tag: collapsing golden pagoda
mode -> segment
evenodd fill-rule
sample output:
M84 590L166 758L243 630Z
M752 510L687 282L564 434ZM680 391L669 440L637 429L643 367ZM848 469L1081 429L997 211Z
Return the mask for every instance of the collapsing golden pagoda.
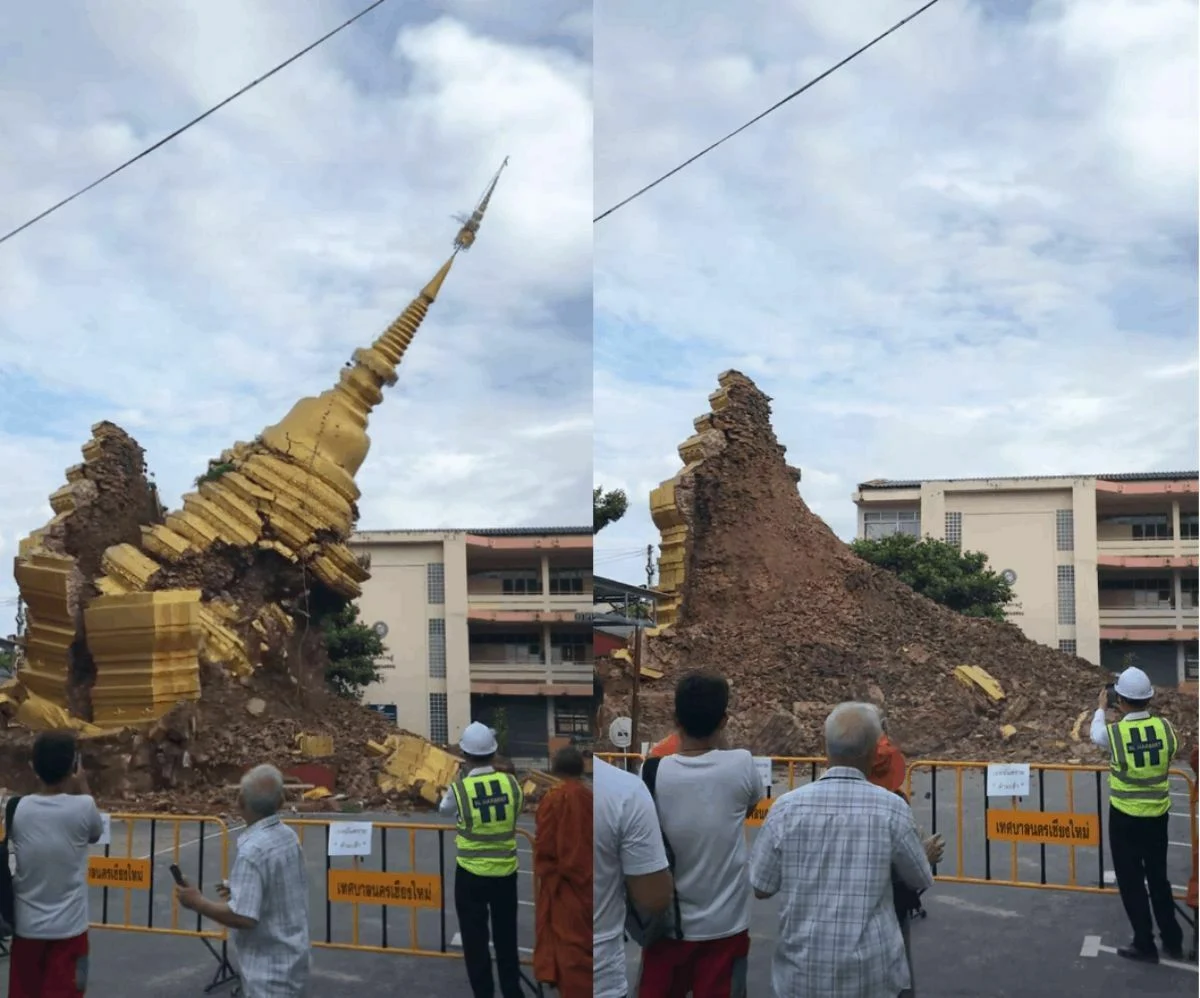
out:
M347 600L358 596L368 573L345 544L354 527L360 493L354 481L371 445L366 429L370 413L397 378L397 368L459 254L472 245L506 161L456 235L452 254L403 312L369 347L357 349L332 388L296 403L287 415L249 443L238 443L222 453L177 510L164 515L152 487L146 484L141 448L113 423L98 423L83 450L84 462L67 470L67 483L50 498L55 517L20 543L14 571L27 616L16 679L0 690L0 700L26 727L72 726L88 734L155 721L180 700L199 700L201 662L244 676L293 633L310 585L317 582ZM273 570L289 582L263 583Z

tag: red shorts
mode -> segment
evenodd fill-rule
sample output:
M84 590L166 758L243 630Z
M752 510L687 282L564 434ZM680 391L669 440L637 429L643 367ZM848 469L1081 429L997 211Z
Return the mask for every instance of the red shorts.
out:
M85 933L72 938L61 940L44 940L13 938L10 949L9 998L83 998L86 990L88 967L88 935Z
M685 998L690 991L692 998L746 998L746 972L750 941L748 930L734 936L715 940L696 941L663 939L652 944L643 953L642 972L638 992L639 998Z

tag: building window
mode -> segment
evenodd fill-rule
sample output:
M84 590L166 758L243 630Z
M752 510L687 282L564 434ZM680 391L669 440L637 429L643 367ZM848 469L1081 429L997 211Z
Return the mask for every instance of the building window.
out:
M1058 643L1059 650L1064 653L1072 655L1077 655L1077 641L1074 639L1060 639Z
M962 512L945 512L945 538L946 542L961 550L962 544Z
M554 734L559 737L589 737L592 733L593 720L589 701L571 700L559 698L555 700L554 715Z
M587 570L581 569L557 570L552 569L550 573L549 586L550 595L583 595L585 576L589 574Z
M431 605L441 605L445 603L445 567L443 563L428 563L427 568L427 602Z
M542 649L540 636L535 633L497 633L483 632L470 634L469 638L471 663L480 664L542 664Z
M1196 514L1181 514L1180 519L1180 531L1181 539L1188 540L1196 540L1200 539L1200 517Z
M1196 643L1185 645L1184 656L1184 678L1188 681L1194 681L1200 678L1200 647Z
M572 663L589 663L592 659L592 644L589 635L552 635L551 642L552 664Z
M1174 608L1173 582L1171 578L1135 577L1131 578L1100 578L1099 585L1100 609L1140 609L1165 610Z
M535 570L517 571L501 573L502 591L503 595L542 595L542 582L540 572Z
M1127 515L1104 517L1101 521L1101 539L1119 540L1121 534L1128 532L1127 536L1134 541L1152 541L1173 539L1171 517L1166 514L1148 514L1144 515ZM1106 527L1114 527L1121 528L1115 531L1102 529Z
M1059 625L1069 626L1076 624L1075 603L1075 574L1073 565L1059 565L1057 569L1057 589L1058 621Z
M1058 551L1074 551L1073 536L1073 509L1061 509L1056 511L1056 538Z
M1189 573L1181 579L1181 609L1190 610L1196 610L1200 604L1200 577Z
M445 620L441 618L434 618L428 620L428 657L429 677L434 678L445 678L447 674L446 639Z
M896 534L905 534L920 538L920 510L866 510L863 514L864 538L870 540L879 539Z
M447 693L429 693L429 740L438 745L446 745L449 741L448 714Z

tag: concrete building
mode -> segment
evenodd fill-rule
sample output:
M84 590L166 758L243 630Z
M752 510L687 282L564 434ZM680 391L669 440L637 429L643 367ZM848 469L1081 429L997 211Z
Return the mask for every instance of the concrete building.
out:
M507 734L507 753L515 758L543 761L554 746L576 734L590 734L589 706L592 689L592 529L572 528L362 532L349 542L356 554L369 556L371 576L359 601L362 620L380 633L387 651L378 664L384 680L367 690L364 700L403 727L440 743L455 742L471 720L483 720Z
M1200 560L1198 525L1198 471L1075 477L1068 476L922 481L876 480L860 484L853 497L858 509L858 537L875 538L899 532L936 538L988 555L990 566L1009 577L1017 594L1008 615L1030 638L1118 672L1127 662L1145 669L1155 683L1172 685L1197 679L1197 567Z

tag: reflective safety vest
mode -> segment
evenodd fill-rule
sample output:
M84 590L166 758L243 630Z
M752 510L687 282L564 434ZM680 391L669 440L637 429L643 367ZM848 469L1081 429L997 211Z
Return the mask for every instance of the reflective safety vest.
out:
M1132 720L1125 718L1107 726L1110 754L1109 797L1113 808L1133 817L1158 817L1170 811L1170 800L1168 772L1178 747L1177 736L1171 724L1163 718L1151 717Z
M517 822L523 803L523 795L517 780L508 773L492 772L460 777L452 785L458 812L456 843L458 866L478 876L500 877L515 873L518 868L516 833Z

